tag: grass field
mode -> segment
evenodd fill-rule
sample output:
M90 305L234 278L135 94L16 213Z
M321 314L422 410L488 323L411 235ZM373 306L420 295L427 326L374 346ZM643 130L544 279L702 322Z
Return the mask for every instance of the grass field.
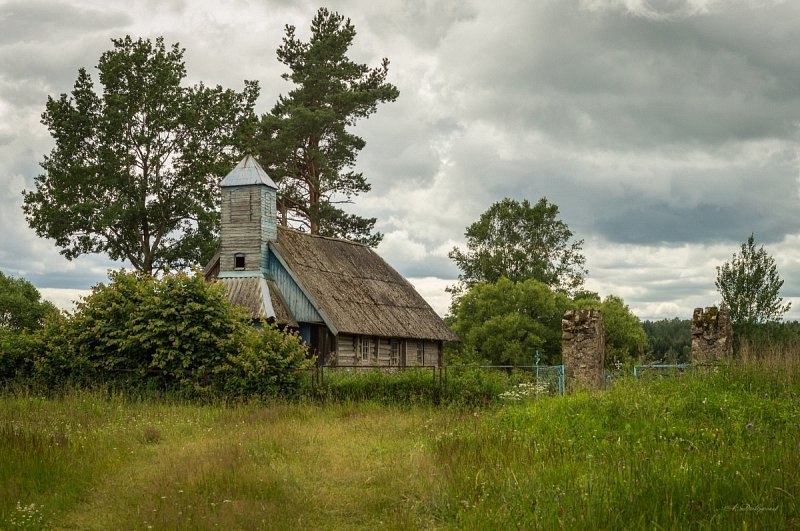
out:
M800 379L793 369L749 366L669 380L620 382L608 391L474 408L448 408L419 405L399 407L371 403L254 403L238 405L201 405L152 400L138 401L79 390L57 398L44 398L26 391L0 395L0 529L412 529L427 528L500 529L526 528L680 529L684 528L800 529Z

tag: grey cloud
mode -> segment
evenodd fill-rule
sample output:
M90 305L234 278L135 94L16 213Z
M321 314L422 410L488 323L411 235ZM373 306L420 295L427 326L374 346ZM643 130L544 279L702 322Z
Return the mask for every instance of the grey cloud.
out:
M3 7L4 15L0 16L0 45L22 42L60 42L68 38L73 38L75 34L124 26L131 22L131 18L122 11L101 11L76 7L63 2L26 1L4 3Z
M601 215L598 220L598 227L603 234L614 242L640 244L690 242L706 242L711 234L714 241L737 241L750 231L756 231L773 241L782 237L786 230L793 231L800 229L800 222L794 221L790 227L764 217L758 218L740 208L705 205L687 209L680 209L661 204L640 205L627 208L619 207L617 211Z
M456 0L404 0L399 9L385 11L386 16L377 24L389 29L400 32L425 49L435 48L456 24L474 20L477 13L475 8L470 1Z
M3 65L3 69L0 73L0 98L18 107L40 107L42 111L48 95L55 97L62 93L71 93L79 67L86 67L97 85L98 81L94 68L103 52L111 47L109 37L102 35L95 35L61 43L49 42L32 42L12 44L0 47L0 61Z
M595 13L577 11L573 2L545 2L523 6L494 30L476 24L486 34L463 36L442 49L460 76L453 81L465 81L468 87L466 113L486 120L510 120L514 126L539 129L567 142L593 143L604 146L652 146L666 143L723 142L764 136L796 134L796 111L800 104L800 95L797 91L800 33L786 30L800 13L793 3L755 11L741 10L671 21L658 21L627 16L617 12ZM764 27L779 27L765 35Z
M452 261L447 258L431 256L421 261L409 260L402 257L385 257L386 260L406 278L435 277L445 279L458 277L459 271Z

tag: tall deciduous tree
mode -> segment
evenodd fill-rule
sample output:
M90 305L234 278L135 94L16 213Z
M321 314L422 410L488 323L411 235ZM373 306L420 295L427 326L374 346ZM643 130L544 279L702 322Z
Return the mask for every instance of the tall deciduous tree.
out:
M466 229L467 251L455 247L449 254L461 270L460 281L468 286L478 282L497 282L502 276L516 282L533 279L566 293L572 293L582 285L587 272L584 267L585 258L581 252L583 240L572 241L573 234L565 223L558 218L558 207L542 197L535 206L527 200L520 202L507 198L494 204L474 223Z
M102 54L97 67L103 91L99 96L86 69L80 69L72 94L48 99L42 118L56 145L41 165L45 172L36 178L36 190L24 192L24 211L30 226L41 236L54 239L68 260L87 253L104 253L114 260L128 260L136 270L147 272L201 262L213 253L217 228L218 177L229 170L247 138L251 138L256 121L252 110L259 91L256 82L246 82L242 92L199 84L188 88L181 84L186 75L182 49L176 43L167 49L161 37L154 42L128 37L112 40L114 48Z
M346 212L338 205L351 202L353 197L371 189L362 173L353 170L357 154L365 145L365 141L347 129L375 112L379 103L394 101L399 95L397 88L386 81L389 61L384 58L380 66L373 68L351 61L346 55L357 32L349 20L322 7L311 21L311 38L305 42L296 36L294 26L286 26L286 35L277 51L278 59L291 70L281 76L297 85L287 96L281 96L271 112L262 118L259 157L279 185L278 206L282 224L294 223L302 225L313 234L347 238L375 246L381 241L382 235L373 231L376 218L365 218Z
M533 279L517 282L501 277L496 283L480 282L472 285L466 293L454 300L450 310L450 325L462 341L458 346L461 356L467 359L473 358L496 364L533 364L537 350L543 364L552 364L560 359L561 347L561 318L570 303L566 295L552 291L547 285Z
M784 282L779 276L774 258L767 253L762 245L756 250L753 233L742 245L740 252L733 254L731 261L717 267L717 278L715 284L722 298L722 305L728 308L731 322L736 325L745 325L779 321L782 315L789 311L791 303L783 304L783 298L778 294Z

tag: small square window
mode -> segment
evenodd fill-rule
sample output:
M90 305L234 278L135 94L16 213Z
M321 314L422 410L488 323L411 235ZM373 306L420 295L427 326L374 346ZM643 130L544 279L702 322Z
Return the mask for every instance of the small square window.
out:
M238 253L234 255L234 269L237 270L244 270L245 268L245 255L241 253Z

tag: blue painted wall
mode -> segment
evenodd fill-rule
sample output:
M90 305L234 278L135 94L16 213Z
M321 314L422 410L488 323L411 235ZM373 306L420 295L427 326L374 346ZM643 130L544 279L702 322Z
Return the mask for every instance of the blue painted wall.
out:
M270 248L268 261L269 269L269 275L275 282L291 312L298 322L322 323L323 321L320 315L280 262L274 255Z

